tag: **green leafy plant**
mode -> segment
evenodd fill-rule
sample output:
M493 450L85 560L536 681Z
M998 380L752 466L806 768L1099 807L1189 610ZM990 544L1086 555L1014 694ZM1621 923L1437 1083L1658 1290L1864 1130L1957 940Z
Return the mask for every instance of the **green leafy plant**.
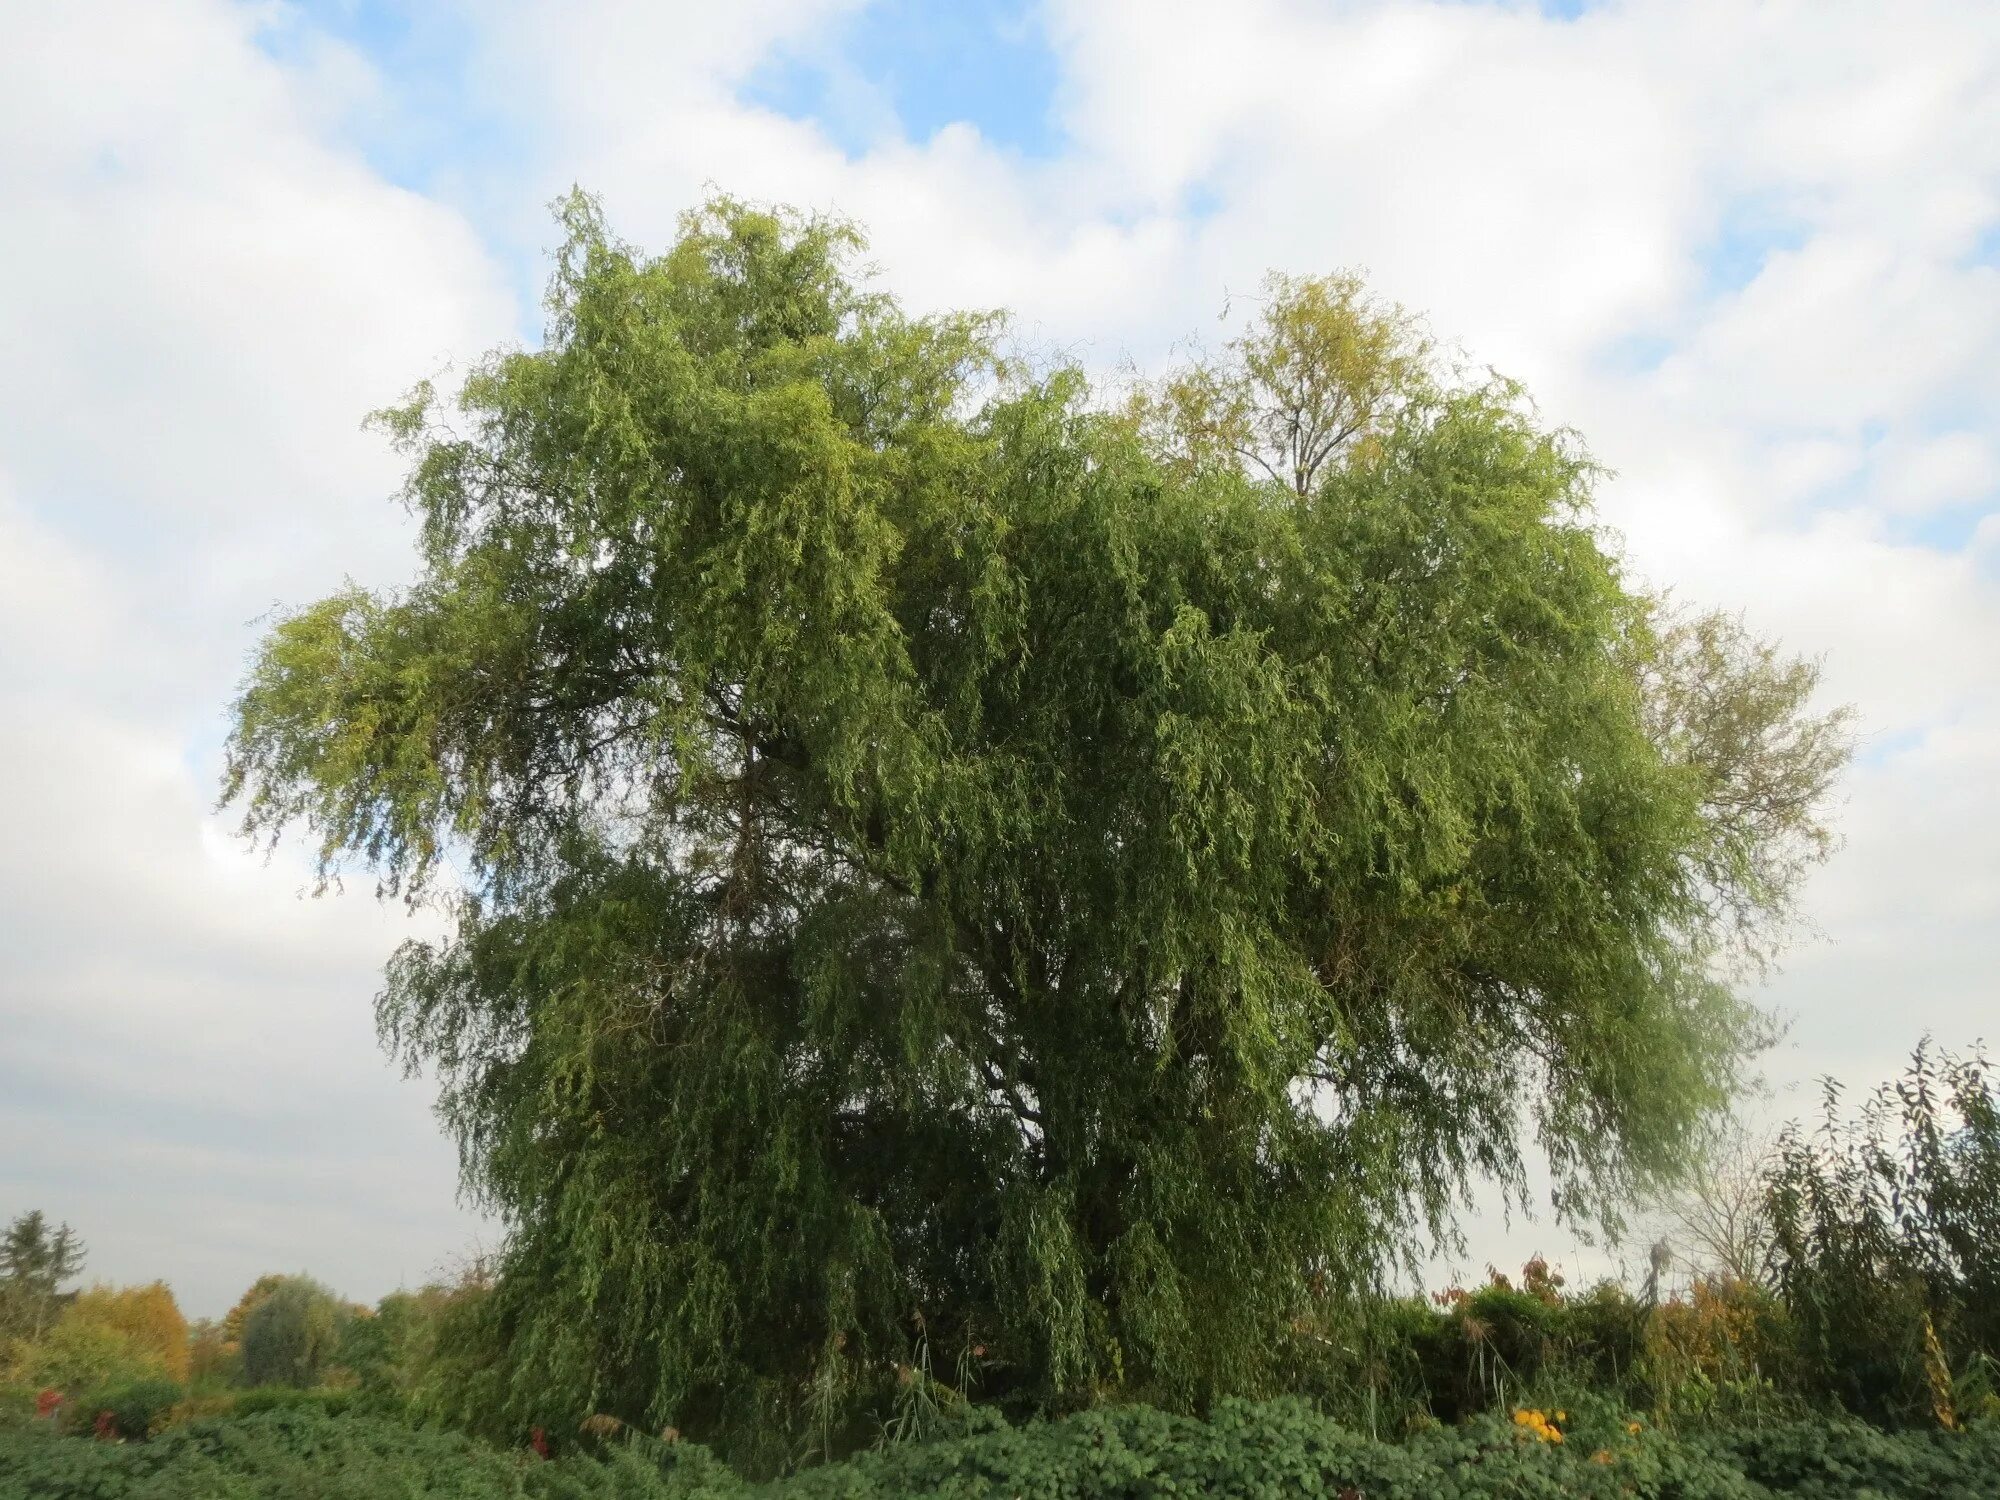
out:
M144 1440L157 1429L186 1397L186 1387L165 1377L127 1381L80 1394L65 1404L66 1425L72 1432L94 1432L127 1440Z
M1783 1136L1768 1182L1777 1279L1799 1334L1804 1379L1816 1393L1872 1420L1956 1424L1954 1380L2000 1355L2000 1107L1984 1057L1940 1055L1926 1042L1917 1049L1905 1074L1868 1097L1854 1119L1842 1115L1839 1088L1826 1085L1823 1123L1810 1135L1794 1128Z

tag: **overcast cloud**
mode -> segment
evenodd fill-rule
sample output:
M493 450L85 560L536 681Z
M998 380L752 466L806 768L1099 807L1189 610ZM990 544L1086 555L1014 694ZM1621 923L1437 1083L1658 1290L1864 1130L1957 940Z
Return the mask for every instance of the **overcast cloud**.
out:
M1926 1029L1955 1046L1990 1031L2000 925L2000 16L1989 0L1919 3L1299 4L1081 0L972 8L801 0L753 3L400 6L168 0L13 0L0 53L0 991L0 1215L40 1206L83 1232L98 1277L171 1280L191 1314L217 1314L262 1270L307 1268L360 1299L421 1279L493 1232L453 1204L454 1153L375 1043L369 1002L382 958L414 924L365 890L309 901L297 850L260 861L212 810L226 704L263 614L355 580L390 584L412 569L392 458L358 419L420 378L535 333L550 199L579 182L628 239L659 245L706 186L844 212L868 226L886 284L916 306L1007 305L1023 338L1099 369L1154 368L1267 270L1359 266L1473 359L1527 380L1548 418L1577 426L1616 475L1600 499L1641 575L1825 659L1829 699L1856 704L1865 741L1839 817L1848 845L1811 888L1816 928L1765 994L1794 1024L1768 1065L1778 1114L1811 1107L1799 1084L1828 1070L1860 1086L1887 1074ZM1565 1230L1481 1223L1472 1264L1541 1250L1590 1265Z

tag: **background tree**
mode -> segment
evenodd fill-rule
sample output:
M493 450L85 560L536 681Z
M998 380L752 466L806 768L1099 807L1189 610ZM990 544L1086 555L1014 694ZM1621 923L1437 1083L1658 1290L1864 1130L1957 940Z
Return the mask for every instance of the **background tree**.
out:
M189 1383L199 1386L227 1385L235 1382L240 1374L240 1362L237 1349L228 1338L220 1320L203 1318L195 1321L189 1328Z
M1820 680L1817 663L1784 656L1777 648L1752 636L1738 616L1679 608L1664 596L1651 600L1652 622L1634 666L1641 683L1646 727L1665 758L1691 775L1699 789L1707 845L1694 857L1712 922L1734 940L1735 951L1755 964L1768 956L1771 940L1782 934L1804 875L1834 850L1834 834L1817 813L1852 751L1852 709L1842 706L1816 715L1810 708Z
M184 1384L189 1379L191 1364L189 1326L168 1286L161 1280L146 1285L122 1288L94 1287L79 1294L65 1311L63 1318L89 1322L121 1334L149 1366L154 1366L169 1379Z
M226 1313L222 1321L222 1331L225 1348L240 1357L241 1343L246 1322L256 1307L290 1278L283 1273L267 1273L258 1277Z
M1667 1244L1675 1262L1696 1276L1725 1278L1770 1290L1774 1285L1773 1240L1766 1176L1775 1159L1775 1143L1746 1129L1736 1118L1720 1117L1702 1139L1687 1171L1653 1202L1660 1239Z
M95 1287L66 1299L54 1321L37 1338L16 1340L9 1362L12 1378L24 1384L55 1387L74 1394L117 1381L148 1379L184 1383L189 1373L188 1327L165 1283L156 1282L145 1286L122 1288Z
M62 1287L82 1270L86 1248L66 1223L52 1230L41 1210L33 1210L14 1219L0 1238L0 1343L9 1337L38 1339L58 1317L63 1299Z
M113 1380L165 1376L155 1351L143 1350L126 1331L87 1317L80 1318L63 1315L37 1339L16 1341L8 1365L9 1379L24 1386L56 1388L72 1395L106 1385Z
M1816 808L1839 755L1778 774L1814 736L1803 694L1704 758L1672 697L1687 672L1720 700L1755 696L1739 657L1681 645L1589 523L1590 461L1505 382L1450 379L1401 320L1342 280L1282 280L1197 398L1166 390L1106 412L1077 371L1019 375L987 316L912 317L853 277L858 237L843 225L713 203L655 260L615 243L583 200L568 205L545 348L490 357L447 407L427 388L383 421L409 453L424 573L391 596L347 590L284 619L267 638L238 701L225 787L255 837L306 825L328 878L358 859L391 891L452 906L456 936L396 954L378 1008L384 1035L412 1066L435 1065L472 1189L511 1225L497 1284L466 1307L483 1403L503 1424L609 1414L713 1436L758 1462L856 1439L908 1370L948 1371L990 1395L1055 1406L1110 1388L1175 1406L1286 1383L1303 1319L1443 1235L1471 1180L1492 1175L1523 1195L1525 1153L1547 1159L1560 1214L1596 1219L1679 1160L1767 1032L1722 969L1791 893L1774 839L1820 847Z
M451 1284L431 1284L414 1291L399 1291L384 1296L370 1315L353 1317L343 1328L338 1354L338 1365L351 1372L362 1391L406 1403L418 1395L420 1385L432 1375L457 1388L453 1400L466 1399L464 1372L451 1364L451 1356L439 1347L440 1325L462 1301L482 1295L485 1288L475 1275L471 1280L462 1276Z
M241 1346L242 1372L247 1385L316 1386L335 1359L344 1324L353 1310L322 1284L302 1275L285 1277L253 1306L244 1319Z

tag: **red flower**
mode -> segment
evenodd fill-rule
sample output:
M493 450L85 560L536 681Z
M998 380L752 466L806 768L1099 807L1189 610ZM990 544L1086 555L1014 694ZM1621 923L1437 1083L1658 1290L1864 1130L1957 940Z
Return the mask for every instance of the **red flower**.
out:
M541 1458L546 1459L550 1457L550 1449L544 1429L540 1426L536 1426L531 1430L530 1446Z

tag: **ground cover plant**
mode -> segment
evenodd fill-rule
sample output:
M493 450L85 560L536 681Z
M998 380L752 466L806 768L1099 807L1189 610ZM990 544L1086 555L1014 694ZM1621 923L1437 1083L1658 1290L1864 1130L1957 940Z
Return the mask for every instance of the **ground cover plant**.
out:
M899 1500L910 1495L1019 1500L1146 1500L1176 1496L1319 1496L1366 1500L1483 1500L1576 1497L1742 1500L1791 1495L1807 1500L1989 1500L2000 1472L2000 1428L1989 1425L1964 1433L1884 1433L1856 1422L1817 1420L1783 1424L1752 1434L1671 1437L1605 1408L1591 1415L1524 1409L1385 1443L1344 1428L1297 1401L1229 1402L1203 1421L1139 1407L1116 1408L1014 1429L989 1412L969 1425L982 1429L870 1453L763 1484L747 1483L694 1445L632 1441L553 1460L378 1418L330 1415L304 1408L198 1423L144 1445L76 1442L0 1430L0 1500L297 1500L376 1500L392 1495L498 1500Z

